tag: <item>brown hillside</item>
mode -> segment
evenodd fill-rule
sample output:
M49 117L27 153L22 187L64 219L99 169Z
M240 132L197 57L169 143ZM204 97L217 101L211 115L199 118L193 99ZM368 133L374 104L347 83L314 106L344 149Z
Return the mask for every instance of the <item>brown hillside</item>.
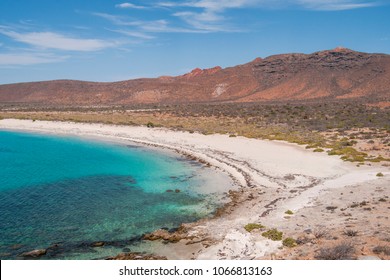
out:
M195 69L191 72L181 76L173 77L165 76L153 79L140 79L109 83L100 83L66 80L0 85L0 103L30 103L60 105L117 105L151 103L223 102L289 101L302 100L367 98L385 101L390 99L390 55L362 53L343 48L337 48L332 50L318 52L311 54L288 54L271 56L264 59L258 58L246 64L223 69L219 67L208 69Z

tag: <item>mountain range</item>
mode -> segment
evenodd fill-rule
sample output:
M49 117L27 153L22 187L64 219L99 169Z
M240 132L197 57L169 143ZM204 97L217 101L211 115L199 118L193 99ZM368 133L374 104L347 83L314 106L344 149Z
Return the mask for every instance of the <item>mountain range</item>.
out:
M257 58L248 63L232 67L222 68L218 66L210 69L194 69L189 73L179 76L164 76L157 78L146 78L129 80L117 82L90 82L71 80L61 80L21 83L0 85L0 103L21 103L55 105L123 105L160 103L164 104L200 102L257 102L278 101L287 102L291 101L324 100L349 100L359 98L367 100L381 100L390 101L390 55L384 54L373 54L358 52L340 47L335 49L306 54L295 53L270 56L266 58Z

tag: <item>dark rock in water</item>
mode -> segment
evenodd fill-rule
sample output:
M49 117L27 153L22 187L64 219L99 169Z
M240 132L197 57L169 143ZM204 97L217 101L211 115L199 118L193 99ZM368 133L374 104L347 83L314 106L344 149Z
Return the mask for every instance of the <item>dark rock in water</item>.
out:
M136 184L138 182L133 178L129 178L128 180L127 178L127 182L132 184Z
M159 256L150 254L145 254L137 252L132 252L130 253L121 253L114 257L110 257L105 259L108 260L167 260L167 258L163 256Z
M176 228L160 228L166 230L170 233L173 233L179 230L179 227L174 227Z
M131 251L129 248L124 248L123 247L122 252L127 253Z
M105 242L101 241L97 241L99 242L95 242L90 245L93 247L101 247L105 245Z
M179 193L181 191L179 189L175 189L175 193Z
M48 249L55 250L61 247L62 245L58 243L54 243L56 244L52 244L49 248L48 246Z
M175 231L170 231L163 229L159 229L153 232L144 235L143 238L145 240L155 241L156 240L162 240L173 243L177 242L183 239L187 238L187 231L186 226L182 225Z
M21 254L22 257L31 258L37 258L42 256L46 254L47 250L45 249L37 249L35 250L34 250L27 252Z
M167 190L165 191L170 193L171 192L173 192L173 190L169 189Z

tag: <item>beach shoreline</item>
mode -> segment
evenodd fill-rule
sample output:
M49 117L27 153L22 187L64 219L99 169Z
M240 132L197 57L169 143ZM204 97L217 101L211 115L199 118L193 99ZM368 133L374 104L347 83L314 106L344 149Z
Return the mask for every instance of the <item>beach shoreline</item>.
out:
M389 183L390 168L379 164L357 167L354 163L344 162L337 157L331 157L323 153L315 153L295 144L222 135L204 135L197 133L174 131L163 128L155 128L79 123L5 119L0 121L0 129L46 133L60 135L69 135L130 144L135 143L152 147L168 149L209 166L213 166L231 177L237 187L235 191L230 192L231 200L216 216L185 225L185 229L174 243L151 241L156 254L166 256L170 259L250 259L273 258L278 255L284 258L289 258L285 255L288 250L281 249L281 241L272 241L262 236L260 230L246 231L243 227L250 223L261 224L268 228L279 228L287 235L296 238L307 229L316 230L316 226L332 224L332 219L322 221L324 214L321 210L311 218L299 213L304 213L319 209L321 200L330 194L343 193L345 189L353 187L355 194L365 191L364 185L374 185L387 195L389 190L383 187ZM345 220L340 219L339 223L332 226L345 230ZM386 235L390 227L387 219L384 229ZM293 215L285 215L286 210L292 211ZM380 178L376 176L380 171L384 176ZM341 208L335 199L336 209ZM341 199L339 203L346 203Z

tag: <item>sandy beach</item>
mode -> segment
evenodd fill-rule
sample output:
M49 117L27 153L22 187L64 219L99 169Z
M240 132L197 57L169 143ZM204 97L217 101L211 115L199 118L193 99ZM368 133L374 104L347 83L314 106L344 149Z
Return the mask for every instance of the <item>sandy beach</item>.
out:
M355 246L357 257L374 255L379 258L389 259L388 255L374 254L371 248L390 240L390 222L388 217L390 194L390 167L384 163L358 166L354 163L344 162L337 156L329 156L325 153L315 153L311 150L295 144L222 135L207 135L156 128L60 122L5 119L0 121L0 129L29 131L63 135L72 135L112 141L123 141L167 149L186 155L228 175L234 180L236 190L230 192L231 201L212 218L183 226L183 231L176 234L176 242L167 244L161 240L150 241L159 255L164 255L171 259L311 259L321 248L348 241ZM249 223L263 224L267 229L276 228L283 232L283 237L291 237L297 240L307 238L309 242L303 242L294 248L283 247L281 241L272 241L262 236L262 228L249 232L243 227ZM356 231L356 236L351 237L344 233L348 229ZM216 186L216 188L226 188L227 193L232 186ZM380 171L384 176L376 176ZM290 215L286 214L287 209L291 211Z

